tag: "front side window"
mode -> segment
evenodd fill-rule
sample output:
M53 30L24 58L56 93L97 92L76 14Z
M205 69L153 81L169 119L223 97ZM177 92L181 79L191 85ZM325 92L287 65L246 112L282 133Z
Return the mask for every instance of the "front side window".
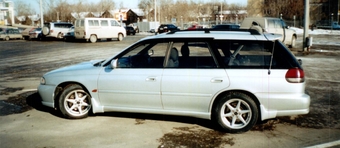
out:
M111 26L120 26L119 23L115 20L111 20L111 22L110 20Z
M283 25L281 20L275 20L275 28L282 28L282 24Z
M164 60L167 48L169 44L168 42L163 42L159 43L153 42L149 42L151 43L142 43L133 47L125 54L120 57L118 57L118 67L123 68L163 68Z

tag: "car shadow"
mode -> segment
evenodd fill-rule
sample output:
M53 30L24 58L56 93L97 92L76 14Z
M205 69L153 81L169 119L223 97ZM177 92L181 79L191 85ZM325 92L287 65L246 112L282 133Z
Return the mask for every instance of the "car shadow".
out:
M26 102L27 104L33 108L39 111L46 112L47 112L53 115L58 117L63 118L62 114L58 112L58 111L53 108L45 106L41 103L42 100L38 92L36 92L32 94L28 96L27 95Z
M90 113L89 117L100 117L109 116L113 117L124 118L135 119L136 121L136 125L141 124L143 124L145 120L161 121L176 122L190 124L197 125L214 130L218 131L225 132L217 123L211 120L197 118L193 117L181 116L168 115L158 114L150 114L138 113L116 112L107 112L103 113L95 113L97 114ZM50 113L50 114L60 118L65 118L58 110L48 107L44 106L41 102L41 98L37 91L34 93L26 97L26 103L31 107L39 111ZM277 119L272 119L270 120L260 121L254 126L252 130L255 131L264 131L268 130L270 131L274 129L276 124L279 122Z
M107 116L123 118L127 118L139 120L147 120L166 121L177 122L190 124L194 124L202 126L208 128L216 130L220 130L212 121L208 120L191 117L179 116L166 115L152 114L132 113L118 112L105 112L107 113L102 113L90 114L89 117L93 117L98 116L98 117L103 116ZM49 107L44 106L41 102L41 100L42 100L40 96L37 92L30 95L26 97L26 103L33 108L39 111L49 113L55 116L60 118L64 118L60 112L59 111Z
M138 121L142 120L146 120L163 121L176 122L190 124L194 124L202 126L210 129L217 130L221 130L213 121L209 120L191 117L183 116L166 115L160 114L150 114L136 113L116 112L105 112L107 113L103 113L91 114L91 116L110 116L114 117L125 118L136 119L136 124L138 124Z

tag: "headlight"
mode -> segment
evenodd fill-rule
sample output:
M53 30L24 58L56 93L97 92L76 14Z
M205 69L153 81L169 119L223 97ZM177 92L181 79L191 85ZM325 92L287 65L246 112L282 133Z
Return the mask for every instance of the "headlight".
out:
M41 85L45 85L46 83L46 81L44 77L41 77L40 82Z

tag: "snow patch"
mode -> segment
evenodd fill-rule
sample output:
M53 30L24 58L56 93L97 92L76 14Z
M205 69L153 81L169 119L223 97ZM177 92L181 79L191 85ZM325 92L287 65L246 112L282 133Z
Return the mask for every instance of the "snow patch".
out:
M309 34L316 35L323 34L336 35L340 35L340 30L335 30L319 29L314 29L313 31L309 29ZM296 31L296 34L303 34L304 30L300 28L292 27L289 28L292 29Z

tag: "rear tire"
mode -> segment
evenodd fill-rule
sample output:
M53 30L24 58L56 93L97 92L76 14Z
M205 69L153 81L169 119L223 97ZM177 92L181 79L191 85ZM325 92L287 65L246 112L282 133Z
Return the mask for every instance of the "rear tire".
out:
M63 37L62 33L58 33L57 38L59 39L63 39Z
M214 107L213 112L213 117L220 127L224 130L231 133L236 133L245 132L249 130L256 124L259 114L258 108L256 104L252 98L245 94L240 92L231 92L222 97L216 104Z
M296 38L297 37L293 36L291 41L291 45L288 47L292 48L295 48L296 46Z
M10 39L9 35L8 37L7 35L5 38L6 41L9 41Z
M90 38L90 42L93 43L97 42L97 38L96 35L91 35Z

